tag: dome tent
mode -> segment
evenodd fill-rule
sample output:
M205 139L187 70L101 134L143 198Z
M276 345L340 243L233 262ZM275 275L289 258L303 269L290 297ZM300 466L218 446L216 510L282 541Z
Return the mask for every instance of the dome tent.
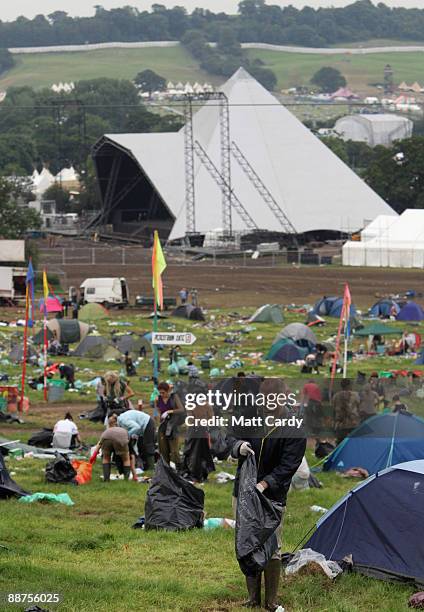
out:
M308 353L308 349L298 346L293 340L286 338L282 338L274 343L265 358L267 360L271 360L283 363L292 363L305 358Z
M370 316L380 317L385 318L389 318L394 311L396 315L400 312L400 307L398 303L393 300L389 299L382 299L376 303L370 308L369 313Z
M324 296L324 297L317 301L313 309L312 308L312 313L322 316L338 317L342 316L341 315L343 304L343 297L328 297ZM350 309L350 317L355 318L357 313L356 312L356 308L354 304L351 304Z
M96 303L87 303L80 309L78 317L80 321L86 322L90 322L102 320L109 318L109 314L106 308L100 304Z
M283 338L287 338L297 343L302 347L302 341L314 347L317 343L317 339L314 333L311 328L306 325L302 323L291 323L283 328L276 336L274 339L274 343Z
M369 418L352 431L327 458L323 466L324 471L335 470L343 471L356 466L364 468L372 474L398 463L420 459L424 459L424 420L412 414L399 412L400 413L385 413Z
M258 309L252 316L249 320L250 323L282 323L284 319L282 311L281 306L275 304L271 305L269 304L265 304Z
M355 570L372 577L385 580L412 582L421 588L424 584L424 540L421 534L421 530L424 519L424 507L420 493L424 488L424 460L419 460L398 464L380 472L361 483L341 499L318 521L316 530L305 546L324 555L329 560L340 561L348 555L352 557Z
M205 319L204 314L200 307L195 307L190 304L187 304L178 306L172 313L171 316L175 317L184 318L192 320L204 321Z
M424 319L424 312L420 305L416 303L411 301L404 305L401 309L396 318L400 321L420 321Z
M91 335L84 338L76 348L73 352L73 356L82 357L87 356L90 351L95 347L99 345L105 345L109 344L107 339L101 336Z

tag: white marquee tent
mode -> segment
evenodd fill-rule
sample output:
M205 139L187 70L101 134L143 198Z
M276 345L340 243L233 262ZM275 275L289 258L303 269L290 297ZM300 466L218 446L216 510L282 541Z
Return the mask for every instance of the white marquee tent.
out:
M298 233L316 230L330 230L347 232L358 231L377 216L395 214L392 209L273 96L241 67L222 88L229 100L231 140L235 142L284 212ZM184 151L184 131L176 133L142 134L112 134L105 137L108 144L124 152L133 159L155 189L175 221L169 238L173 239L185 236L186 230ZM222 226L221 191L197 157L195 163L196 231L201 232ZM231 158L232 189L260 230L281 231L279 222L252 184L234 157ZM220 169L220 139L219 106L216 101L209 101L194 116L194 139L200 143L216 166ZM245 224L236 212L232 211L233 230L246 230Z
M416 209L408 209L403 212L401 216L395 217L393 223L382 223L380 233L375 232L374 237L363 239L359 242L347 241L343 247L343 264L353 266L366 266L412 268L424 268L424 210Z
M334 129L344 140L348 140L364 142L373 147L377 145L389 145L394 141L408 138L412 136L413 127L413 123L410 119L392 114L358 114L340 118L336 123Z

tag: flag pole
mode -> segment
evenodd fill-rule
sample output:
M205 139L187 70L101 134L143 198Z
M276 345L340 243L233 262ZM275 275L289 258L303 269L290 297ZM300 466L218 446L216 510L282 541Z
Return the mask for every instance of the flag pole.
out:
M44 303L44 311L43 328L44 336L43 349L44 371L44 401L47 401L48 394L47 391L47 348L48 344L47 325L47 307L48 289L46 269L44 267L43 274Z
M334 354L331 372L330 389L330 397L331 397L333 389L335 376L336 372L337 362L340 352L340 343L344 313L344 305L343 305L340 318L339 323L336 342L335 352Z
M346 321L345 320L344 341L344 351L343 372L343 378L347 378L347 365L348 343L348 327L349 323L348 322L350 313L345 313Z
M26 296L25 319L24 335L23 346L23 362L22 366L21 389L21 393L19 405L19 410L22 414L23 410L23 406L25 389L27 354L27 346L28 330L29 308L29 286L27 283L26 288Z

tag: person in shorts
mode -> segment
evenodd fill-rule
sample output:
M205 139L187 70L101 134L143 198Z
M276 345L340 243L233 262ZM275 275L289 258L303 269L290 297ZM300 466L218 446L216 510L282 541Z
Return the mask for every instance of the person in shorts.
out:
M108 420L108 427L102 434L96 449L102 449L102 460L103 476L104 482L110 481L111 465L112 454L114 454L121 460L123 467L124 479L128 480L130 473L129 435L126 429L118 426L117 417L114 413Z

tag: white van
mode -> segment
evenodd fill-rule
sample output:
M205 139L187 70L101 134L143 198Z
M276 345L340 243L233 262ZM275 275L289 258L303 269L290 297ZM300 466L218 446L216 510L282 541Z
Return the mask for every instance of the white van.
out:
M99 303L108 306L117 306L121 308L129 304L129 292L127 282L125 278L88 278L80 286L80 297L82 303Z

